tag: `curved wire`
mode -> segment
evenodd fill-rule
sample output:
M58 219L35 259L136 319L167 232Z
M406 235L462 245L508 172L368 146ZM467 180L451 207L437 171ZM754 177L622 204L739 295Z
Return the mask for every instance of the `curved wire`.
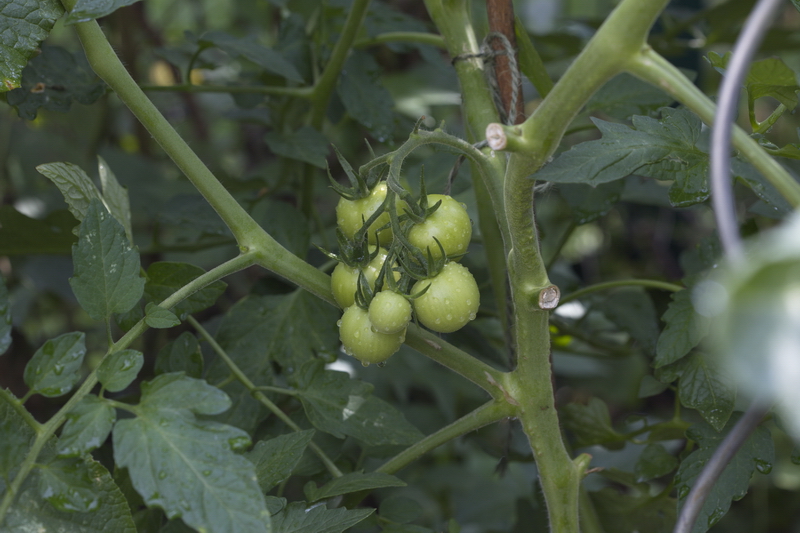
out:
M732 125L735 119L741 84L746 75L753 57L782 0L760 0L748 18L734 47L725 77L719 91L717 113L711 133L710 168L710 182L712 193L712 204L717 222L720 239L725 253L732 262L741 261L744 256L737 223L730 176L730 152Z
M730 150L732 130L738 102L741 83L745 77L753 57L782 0L760 0L751 12L733 49L732 57L718 95L718 109L711 135L710 166L710 182L712 194L712 204L724 253L733 264L745 260L736 215L730 173ZM700 474L685 501L673 533L690 533L711 490L732 458L759 424L769 409L763 400L756 399L722 442Z

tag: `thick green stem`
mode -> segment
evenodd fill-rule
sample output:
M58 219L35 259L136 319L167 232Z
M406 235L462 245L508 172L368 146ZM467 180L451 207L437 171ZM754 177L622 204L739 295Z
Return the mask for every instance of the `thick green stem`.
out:
M712 126L717 108L710 99L706 96L674 66L649 47L644 47L631 60L625 67L630 73L662 89L693 111L708 125ZM734 124L732 138L733 144L765 177L793 207L800 207L800 185L787 171L741 128Z
M165 85L141 85L140 87L143 91L156 92L176 92L199 93L218 93L241 94L260 94L278 96L289 96L309 99L312 94L312 88L308 87L292 87L276 86L254 85L237 85L190 84Z
M301 431L301 428L273 402L259 390L259 389L244 373L225 351L199 322L190 315L187 320L223 361L238 381L248 389L253 397L294 431ZM329 472L335 477L341 477L342 473L329 457L324 452L317 444L310 442L309 447L318 457Z

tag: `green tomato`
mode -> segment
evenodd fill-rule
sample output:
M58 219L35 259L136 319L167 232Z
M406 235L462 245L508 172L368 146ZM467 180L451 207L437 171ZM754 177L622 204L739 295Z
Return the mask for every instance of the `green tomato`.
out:
M412 289L412 294L417 293L428 287L426 292L414 300L414 308L417 318L423 325L436 332L447 333L458 330L476 317L480 302L480 293L475 279L466 267L456 262L448 262L443 268L441 272L431 279L418 281Z
M370 321L374 330L381 333L388 334L397 333L405 329L411 318L412 308L408 300L402 295L390 290L384 290L375 295L370 304L368 311Z
M472 226L467 212L464 206L451 197L444 195L432 194L427 196L429 207L441 200L439 208L424 221L411 227L408 234L408 239L411 244L418 248L427 256L427 248L434 259L441 258L441 251L434 238L440 242L447 256L457 256L466 253L472 234Z
M388 253L385 249L380 248L378 254L367 266L362 269L347 266L343 263L339 263L335 268L331 275L331 287L334 298L341 308L346 308L354 305L356 290L358 286L358 280L359 270L363 271L365 277L371 288L374 288L375 282L386 259ZM395 279L399 279L399 272L394 272ZM370 251L374 251L374 246L370 246Z
M374 214L384 201L388 190L386 182L381 182L366 197L352 201L341 197L336 207L337 225L347 238L353 238L356 232L361 229L364 221ZM386 210L371 224L368 234L368 242L376 245L376 230L390 222L390 215ZM392 232L390 227L378 233L379 244L385 246L392 242ZM402 214L405 203L398 199L396 203L396 210L398 214Z
M339 322L339 335L345 352L362 362L365 366L371 363L380 363L386 360L393 354L398 351L405 338L406 329L404 328L399 332L391 334L385 334L373 331L368 312L360 307L354 305L347 308Z

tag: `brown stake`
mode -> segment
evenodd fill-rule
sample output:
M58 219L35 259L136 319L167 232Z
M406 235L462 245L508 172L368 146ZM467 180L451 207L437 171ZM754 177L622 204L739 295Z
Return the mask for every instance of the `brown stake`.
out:
M507 115L514 118L508 121L516 125L524 121L524 106L521 88L521 79L518 75L516 87L513 86L512 73L509 67L509 58L503 54L498 54L495 58L494 65L499 94ZM512 0L487 0L487 9L489 28L490 32L499 32L506 36L514 50L516 50L516 40L514 28L515 21ZM504 50L502 42L498 39L492 39L490 43L493 50L500 53ZM510 110L513 91L517 91L516 110Z

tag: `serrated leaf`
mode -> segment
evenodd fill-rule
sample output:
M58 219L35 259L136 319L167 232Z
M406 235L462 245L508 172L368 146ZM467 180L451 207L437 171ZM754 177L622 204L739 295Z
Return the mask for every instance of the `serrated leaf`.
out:
M382 519L390 520L390 521L401 524L413 521L420 517L424 511L420 503L413 499L401 496L393 496L380 502L379 513Z
M662 444L655 443L650 443L644 450L637 461L634 467L634 472L637 482L642 482L661 477L671 472L677 468L679 464L678 459L667 451Z
M37 171L52 181L59 189L64 197L70 211L78 221L83 221L92 199L100 199L100 193L93 181L79 166L66 162L59 162L40 165L36 167Z
M669 383L663 383L649 374L642 377L637 398L646 398L660 394L669 387Z
M134 244L132 230L130 204L127 190L120 185L110 168L103 158L98 155L98 166L102 192L102 199L107 209L120 223L123 227L130 243Z
M664 366L683 358L693 348L698 345L707 334L709 329L709 320L695 312L691 299L691 290L683 290L672 294L672 301L661 319L667 324L658 339L654 363L655 369Z
M127 501L107 470L99 462L92 460L90 456L85 456L84 460L91 483L91 490L98 498L98 503L95 509L89 512L64 512L56 509L40 496L38 485L34 480L36 476L32 476L23 484L21 491L5 518L3 531L56 531L66 533L106 533L110 531L122 533L136 533L136 528Z
M123 227L107 211L99 199L93 199L81 224L79 241L73 248L74 275L70 280L70 284L80 305L95 320L105 320L115 313L122 313L131 309L142 296L145 280L139 276L140 264L138 252L132 248L125 235Z
M607 404L598 398L592 397L586 405L575 403L566 405L563 409L563 423L565 428L571 430L575 435L577 447L583 447L597 444L601 444L610 449L619 449L623 447L626 440L625 436L615 431L612 426Z
M19 116L27 120L35 119L40 108L63 113L69 111L73 101L87 105L91 104L105 94L106 86L97 76L88 64L82 51L73 54L62 48L49 46L43 48L42 53L30 61L23 71L21 87L7 93L7 102L16 108Z
M5 390L6 394L0 395L0 476L3 480L12 479L15 473L23 461L28 450L33 443L36 435L33 429L9 402L18 401L9 390Z
M305 430L279 436L269 440L257 442L252 451L246 454L247 458L255 464L259 485L263 492L267 492L276 485L289 477L297 464L301 459L306 448L314 435L314 430Z
M273 131L266 134L264 138L270 150L277 155L305 162L323 169L327 166L326 160L330 147L328 139L315 129L309 126L305 126L297 130L289 133L280 133Z
M183 332L178 338L170 342L161 349L156 357L154 368L155 374L160 374L172 372L184 372L188 377L199 378L202 376L204 364L198 341L195 336L188 332Z
M152 328L161 329L165 329L173 327L180 324L180 320L173 312L156 304L150 302L146 304L145 311L145 323Z
M693 533L704 533L727 513L732 501L741 499L747 492L753 472L757 469L765 473L769 471L775 459L772 439L768 430L762 426L757 428L727 465L711 490L692 530ZM697 442L698 448L683 460L674 480L679 500L679 510L683 506L691 488L716 449L739 418L738 414L731 417L723 433L719 433L706 423L693 424L687 432L687 437Z
M633 115L647 115L663 107L668 106L674 102L674 98L660 89L629 74L623 73L613 78L597 91L586 105L586 113L595 113L600 112L606 115L622 120L627 119Z
M87 21L99 18L110 14L122 7L132 4L140 0L77 0L73 8L68 14L66 18L66 24L73 24Z
M88 465L81 458L59 458L39 466L40 483L39 488L41 496L60 511L77 512L88 512L96 510L99 505L99 495L94 489L92 480L89 475Z
M147 279L144 290L145 297L148 301L156 304L161 302L181 288L206 272L201 268L188 263L176 262L157 262L150 265L147 270ZM227 286L223 281L217 280L191 295L173 307L172 310L181 320L185 320L186 316L203 310L213 305Z
M110 433L113 425L116 420L116 411L109 403L98 397L90 394L83 398L67 416L67 420L58 440L57 449L57 455L64 457L76 457L92 451L102 445Z
M58 18L65 12L59 0L6 0L5 4L0 13L0 92L5 92L21 86L22 71L30 59L37 53L40 43L46 39Z
M708 175L709 160L706 150L708 135L702 131L701 121L696 115L684 109L661 108L662 120L643 116L632 117L633 128L592 118L603 135L602 139L580 143L561 155L554 161L535 174L535 179L561 183L586 183L594 186L623 178L632 174L663 180L673 180L669 193L670 201L674 207L686 207L706 200L709 196Z
M250 214L259 224L263 228L282 245L298 257L305 258L310 242L310 232L307 219L302 212L286 202L279 201L267 196L256 204Z
M722 430L733 411L736 396L735 389L730 379L721 373L719 368L712 367L708 361L701 353L695 353L690 356L688 361L681 373L678 391L681 402L684 406L698 410L705 420L718 431Z
M375 509L357 509L349 510L345 508L328 509L324 506L315 506L307 509L303 502L291 502L284 510L272 518L273 533L340 533L365 519L373 513Z
M646 493L620 493L617 489L608 487L590 494L599 518L606 531L617 533L636 533L640 532L655 533L671 533L676 520L676 505L674 499L665 494L653 497Z
M659 332L658 321L652 301L646 291L634 288L616 291L606 299L602 300L599 306L603 314L639 343L644 351L651 354L655 352Z
M372 386L358 380L350 379L347 373L323 370L320 365L311 363L307 368L308 374L297 392L309 421L318 429L329 433L339 438L349 435L369 446L394 445L410 445L420 440L423 436L398 410L389 404L371 395Z
M106 356L97 370L97 377L100 383L110 392L118 392L123 390L129 386L136 378L144 363L144 357L142 353L136 350L128 349L112 353Z
M11 337L12 321L10 301L8 291L2 274L0 274L0 355L4 354L7 350L11 343Z
M293 65L284 59L280 53L260 44L252 37L239 39L220 31L211 31L202 35L199 40L200 45L212 45L218 47L233 57L241 57L253 62L268 71L295 82L303 82L302 78Z
M607 214L621 198L624 182L620 180L601 184L594 187L583 184L562 183L558 187L559 193L572 209L572 216L575 223L579 225L591 222Z
M169 518L180 517L190 527L212 531L253 533L270 531L268 514L256 478L253 464L234 452L250 443L246 433L236 428L211 421L197 419L194 414L217 414L230 407L230 400L223 392L201 381L176 373L159 375L152 382L142 384L142 402L136 407L136 418L118 421L113 430L114 451L117 465L128 469L133 485L147 505L161 507Z
M378 76L380 69L371 55L362 51L354 51L348 59L338 81L337 93L349 115L369 130L374 137L382 142L390 138L394 130L395 123L393 110L394 102L390 94L380 83Z
M744 82L744 86L748 96L748 100L751 104L759 98L770 96L791 110L797 105L798 101L796 93L799 89L794 71L790 68L779 58L768 58L752 62ZM707 59L715 69L724 74L733 54L729 52L722 56L715 52L709 52Z
M47 397L57 397L67 393L80 381L81 377L80 369L86 352L84 332L71 332L47 341L38 349L25 367L24 380L30 389Z
M57 254L68 255L77 239L72 230L78 224L72 214L65 209L50 212L42 219L34 219L19 212L12 206L4 205L0 207L0 255Z
M286 371L290 373L306 362L320 356L329 359L335 354L339 346L337 326L338 310L305 291L300 290L289 294L277 296L247 297L236 303L224 318L216 336L217 341L256 386L273 385L273 366L276 362ZM264 407L253 398L250 392L239 383L233 383L223 388L232 398L234 406L224 417L224 421L247 430L253 429L266 416ZM212 381L224 379L231 373L223 361L217 360L210 365L207 378Z
M407 484L395 476L378 472L363 473L357 472L353 472L333 479L318 489L313 481L309 482L304 488L304 492L306 497L309 502L313 502L340 495L347 494L364 490L371 490L388 487L403 487Z
M748 162L742 160L737 157L731 160L731 170L734 175L745 183L770 209L772 217L783 218L793 211L793 207L788 202L768 180ZM773 155L783 155L777 154L773 152Z
M144 310L142 306L137 304L133 306L130 310L124 313L115 313L114 316L115 321L122 331L126 332L135 326L138 322L144 318Z

